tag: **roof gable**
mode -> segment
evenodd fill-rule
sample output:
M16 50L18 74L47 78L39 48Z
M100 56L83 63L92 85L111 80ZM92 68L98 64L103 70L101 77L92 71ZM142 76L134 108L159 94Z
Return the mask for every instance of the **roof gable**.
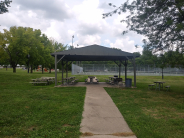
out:
M109 61L122 60L126 60L134 58L134 54L130 53L115 49L109 48L102 46L94 44L94 45L87 46L85 47L79 48L57 52L50 54L53 56L57 55L57 57L59 60L62 56L63 59L61 60L74 61Z
M96 44L94 45L87 46L85 47L79 48L68 50L63 51L59 52L52 53L51 55L56 55L54 54L59 55L81 55L85 56L83 55L90 56L131 56L134 54L126 52L115 49L109 48L103 46L97 45Z

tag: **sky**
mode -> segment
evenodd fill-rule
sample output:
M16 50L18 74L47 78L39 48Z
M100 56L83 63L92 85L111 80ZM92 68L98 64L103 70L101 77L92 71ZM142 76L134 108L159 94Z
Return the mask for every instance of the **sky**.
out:
M126 13L120 14L122 15L114 14L113 16L103 19L101 14L112 11L114 8L108 5L113 0L12 0L12 4L11 2L8 13L0 14L0 32L3 32L3 28L8 30L12 26L17 26L30 27L34 29L40 29L42 33L47 35L49 39L50 38L56 41L65 45L72 45L72 36L74 36L73 41L73 46L77 48L95 44L107 47L115 48L119 48L123 51L130 52L142 52L142 40L144 36L139 35L134 32L130 32L126 35L122 35L122 31L127 30L125 23L120 23L121 20L126 18L127 14ZM117 0L112 3L116 6L120 6L126 0ZM140 46L137 48L134 46L136 45Z

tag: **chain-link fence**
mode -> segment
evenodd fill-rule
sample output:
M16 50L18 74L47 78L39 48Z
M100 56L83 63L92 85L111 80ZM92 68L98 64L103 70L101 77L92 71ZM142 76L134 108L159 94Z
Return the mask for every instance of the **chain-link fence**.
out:
M90 75L118 75L119 73L119 67L115 64L81 64L80 66L73 64L72 65L72 74L75 75L79 74ZM157 67L154 65L136 65L136 75L144 76L158 76L162 75L162 69ZM165 76L184 76L184 68L178 67L170 68L172 67L167 67L163 69L163 72ZM127 75L133 75L134 71L134 70L133 66L127 66ZM121 69L121 74L123 75L125 72L125 68L122 64Z

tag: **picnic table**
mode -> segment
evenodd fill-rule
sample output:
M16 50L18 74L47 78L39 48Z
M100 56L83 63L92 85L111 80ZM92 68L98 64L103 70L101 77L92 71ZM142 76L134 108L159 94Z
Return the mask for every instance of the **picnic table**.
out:
M109 76L108 78L110 79L105 79L107 83L114 84L119 84L117 83L122 82L122 78L115 77Z
M42 77L40 78L47 79L54 80L56 78L54 77Z
M76 77L69 77L67 78L63 78L63 80L64 80L66 85L71 84L73 84L77 82L79 80L74 78Z
M95 78L95 76L88 76L89 80L90 78L90 83L92 83L93 82L93 78Z
M94 76L88 76L88 77L85 81L85 83L98 83L98 79Z
M155 91L157 89L159 89L159 92L161 87L163 90L163 84L166 82L159 81L157 81L153 83L156 83Z
M30 83L34 85L39 84L43 84L48 85L54 82L55 77L43 77L35 79L30 79L33 81L28 83Z

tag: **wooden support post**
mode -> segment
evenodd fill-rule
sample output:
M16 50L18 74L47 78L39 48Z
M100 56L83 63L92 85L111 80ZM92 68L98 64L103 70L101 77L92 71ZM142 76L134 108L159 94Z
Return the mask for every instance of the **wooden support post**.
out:
M136 67L135 58L135 54L134 56L133 62L134 68L134 87L136 87Z
M121 78L121 62L119 65L119 78Z
M57 86L57 55L55 55L55 86Z
M125 60L125 82L127 78L127 60Z
M63 83L63 77L64 67L63 60L61 61L62 67L62 85Z
M68 61L66 61L66 78L68 78Z

